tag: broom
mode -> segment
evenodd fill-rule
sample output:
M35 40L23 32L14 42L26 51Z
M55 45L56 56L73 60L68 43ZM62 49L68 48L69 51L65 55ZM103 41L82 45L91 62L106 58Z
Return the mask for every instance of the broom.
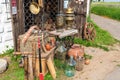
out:
M41 60L41 56L40 43L40 38L38 36L38 44L39 56L39 69L40 67L39 71L40 69L39 73L40 72L39 76L39 80L44 80L44 77L42 71L42 67Z

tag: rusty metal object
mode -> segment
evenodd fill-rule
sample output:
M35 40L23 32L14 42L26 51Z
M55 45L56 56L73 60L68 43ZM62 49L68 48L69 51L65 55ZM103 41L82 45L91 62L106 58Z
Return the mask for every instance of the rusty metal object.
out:
M95 39L96 35L96 31L93 24L91 23L86 23L84 27L84 37L86 40L93 41Z

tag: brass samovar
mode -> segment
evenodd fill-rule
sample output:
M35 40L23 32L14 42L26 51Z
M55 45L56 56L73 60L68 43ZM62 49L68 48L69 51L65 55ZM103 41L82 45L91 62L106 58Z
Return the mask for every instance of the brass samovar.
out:
M73 27L75 23L74 21L75 17L73 8L68 7L66 10L66 14L65 18L67 29L69 29Z

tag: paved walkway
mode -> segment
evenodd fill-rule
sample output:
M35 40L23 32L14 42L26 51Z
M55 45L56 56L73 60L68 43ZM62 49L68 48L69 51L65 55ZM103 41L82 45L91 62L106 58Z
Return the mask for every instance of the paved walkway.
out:
M117 39L120 40L120 22L115 20L110 19L103 17L93 14L91 14L91 17L94 22L103 29L104 29L111 33L112 36Z
M100 27L103 29L108 31L108 33L109 31L111 35L115 38L119 40L120 40L120 22L118 21L117 21L103 17L93 14L91 14L91 17L94 22ZM113 70L113 72L109 73L105 78L104 80L120 80L120 68L116 68L118 69Z

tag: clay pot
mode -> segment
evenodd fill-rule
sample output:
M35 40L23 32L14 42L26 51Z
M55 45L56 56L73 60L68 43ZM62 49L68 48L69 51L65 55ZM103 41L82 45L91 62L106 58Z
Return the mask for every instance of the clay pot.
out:
M77 57L77 56L82 57L84 56L84 48L81 47L77 45L73 45L68 51L68 56L73 56L75 60Z

